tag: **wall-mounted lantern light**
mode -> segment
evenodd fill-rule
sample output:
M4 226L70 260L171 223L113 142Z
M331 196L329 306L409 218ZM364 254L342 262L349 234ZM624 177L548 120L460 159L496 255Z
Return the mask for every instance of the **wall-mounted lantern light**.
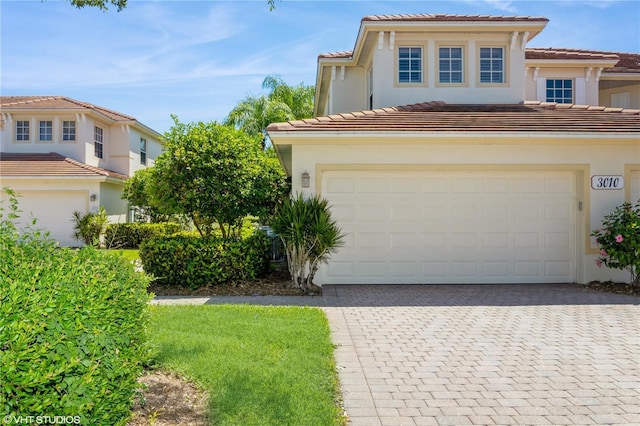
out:
M308 172L306 171L302 173L301 178L301 183L303 188L309 188L310 184L310 176Z
M97 195L95 194L91 194L90 196L90 200L91 202L95 202L97 199Z

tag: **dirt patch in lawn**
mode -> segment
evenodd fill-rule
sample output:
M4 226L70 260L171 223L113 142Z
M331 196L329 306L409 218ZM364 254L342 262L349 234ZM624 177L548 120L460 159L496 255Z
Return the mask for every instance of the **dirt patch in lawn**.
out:
M206 414L208 395L194 384L176 374L155 370L147 373L138 380L145 385L134 407L134 417L128 422L127 426L161 426L184 425L206 426L208 424Z

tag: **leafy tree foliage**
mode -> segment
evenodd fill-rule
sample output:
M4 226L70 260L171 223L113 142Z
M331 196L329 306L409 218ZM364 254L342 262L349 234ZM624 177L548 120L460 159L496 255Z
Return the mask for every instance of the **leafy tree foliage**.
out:
M269 90L268 95L258 97L248 96L237 104L229 114L225 121L226 124L232 125L248 134L260 137L263 148L267 145L266 127L272 123L313 117L313 102L315 90L313 86L306 86L302 84L295 86L288 86L280 76L267 76L263 82L262 87Z
M152 195L151 191L152 187L152 183L155 177L155 168L148 167L137 171L126 181L122 196L122 198L128 201L133 206L135 206L135 220L145 222L158 223L170 221L175 221L182 222L179 217L163 214L161 206L157 206L157 201Z
M276 203L288 190L284 174L277 160L269 157L261 150L259 142L242 131L215 122L183 124L173 115L174 125L165 135L165 151L156 160L151 189L154 204L161 207L164 213L175 214L184 214L190 217L202 236L211 235L216 226L224 237L236 236L240 231L243 217L250 215L265 217L269 215Z
M119 12L124 9L127 5L127 0L70 0L71 4L77 8L92 7L97 7L98 9L106 11L108 9L109 3L117 7L117 11ZM269 5L270 11L274 10L276 6L275 5L276 0L267 0L267 4Z

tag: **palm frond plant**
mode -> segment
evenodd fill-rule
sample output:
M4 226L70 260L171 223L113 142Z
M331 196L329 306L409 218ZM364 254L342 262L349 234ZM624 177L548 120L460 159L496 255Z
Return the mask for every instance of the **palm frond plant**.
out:
M271 226L275 233L279 235L283 242L288 262L288 268L292 278L294 286L306 290L311 289L314 285L313 280L320 264L327 262L331 255L342 245L344 236L336 221L332 219L328 201L317 196L306 199L300 194L293 198L286 198L277 210Z
M81 241L86 245L99 246L100 236L105 232L108 221L108 216L103 206L101 206L98 213L84 213L77 211L73 211L73 217L74 227L73 238L77 241Z

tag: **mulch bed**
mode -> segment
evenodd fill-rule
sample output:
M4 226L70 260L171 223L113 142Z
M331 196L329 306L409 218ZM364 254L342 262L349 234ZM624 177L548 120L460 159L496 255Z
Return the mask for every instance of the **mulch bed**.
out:
M594 290L612 293L620 294L624 294L633 296L640 297L640 286L626 283L622 283L609 281L603 282L597 281L593 281L585 285L586 288Z
M153 293L158 296L269 296L302 296L306 295L313 296L322 296L322 291L320 287L313 288L313 291L304 291L297 288L293 288L293 283L288 272L284 267L280 266L265 277L257 280L224 285L207 286L194 290L178 286L171 286L153 285L149 286L148 291Z

